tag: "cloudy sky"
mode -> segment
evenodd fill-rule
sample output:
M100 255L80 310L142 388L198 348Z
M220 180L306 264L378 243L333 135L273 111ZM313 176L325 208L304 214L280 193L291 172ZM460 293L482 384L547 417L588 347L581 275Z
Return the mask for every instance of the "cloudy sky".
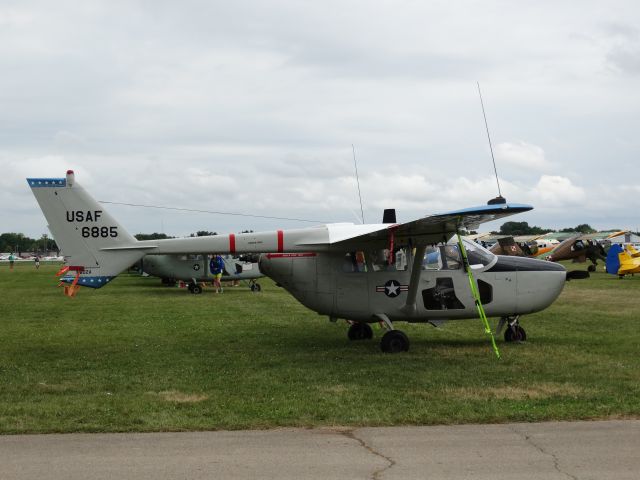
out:
M384 208L396 207L400 221L485 202L497 193L476 83L481 85L503 193L509 201L534 204L535 210L512 219L542 226L563 227L586 223L598 228L637 228L640 224L640 5L635 1L322 1L103 1L3 1L0 11L0 233L14 231L37 237L46 232L46 223L24 179L28 177L61 177L68 168L76 170L76 179L99 200L311 220L360 222L360 213L352 150L355 145L366 222L379 222ZM132 233L160 231L178 236L199 230L231 231L301 227L309 224L297 221L182 212L111 205L107 206Z

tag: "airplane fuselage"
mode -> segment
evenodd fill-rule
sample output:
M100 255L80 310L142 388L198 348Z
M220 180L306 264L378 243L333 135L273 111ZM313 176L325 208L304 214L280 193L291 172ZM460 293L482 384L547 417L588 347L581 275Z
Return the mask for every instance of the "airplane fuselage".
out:
M406 269L388 268L376 270L371 263L364 264L361 269L350 268L344 254L328 253L301 253L297 254L271 254L261 255L260 270L273 279L304 305L320 314L362 322L376 322L378 313L386 315L393 321L424 322L477 317L477 309L470 289L468 276L461 266L448 269L430 269L423 266L420 275L416 308L410 311L405 308L411 276L411 264ZM473 271L487 316L508 316L526 314L542 310L550 305L560 294L566 279L566 270L561 265L539 260L507 256L494 256L495 260Z

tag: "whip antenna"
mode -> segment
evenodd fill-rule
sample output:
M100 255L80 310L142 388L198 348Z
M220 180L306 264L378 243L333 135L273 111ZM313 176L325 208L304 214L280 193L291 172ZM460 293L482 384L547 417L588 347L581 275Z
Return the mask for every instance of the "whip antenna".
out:
M355 170L358 189L359 198L361 211L362 221L363 225L365 223L363 209L361 194L357 166L356 158L354 145L352 144L353 157Z
M479 82L477 82L478 91L480 99L481 105L485 126L492 159L495 176L499 195L496 198L489 200L488 204L502 204L506 203L506 199L501 195L501 191L496 166L495 159L493 151L492 146L485 110L481 93Z

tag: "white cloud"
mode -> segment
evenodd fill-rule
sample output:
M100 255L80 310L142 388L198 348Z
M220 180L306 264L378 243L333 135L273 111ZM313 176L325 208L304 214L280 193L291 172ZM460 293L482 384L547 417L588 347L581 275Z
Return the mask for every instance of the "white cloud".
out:
M583 188L573 184L570 179L560 176L543 175L533 189L532 194L535 198L539 198L545 207L561 208L568 206L581 204L587 200L587 193Z
M495 150L496 162L500 169L505 165L517 168L521 173L530 174L533 172L548 171L553 168L553 164L546 159L544 150L540 147L523 141L515 142L503 142L496 145Z

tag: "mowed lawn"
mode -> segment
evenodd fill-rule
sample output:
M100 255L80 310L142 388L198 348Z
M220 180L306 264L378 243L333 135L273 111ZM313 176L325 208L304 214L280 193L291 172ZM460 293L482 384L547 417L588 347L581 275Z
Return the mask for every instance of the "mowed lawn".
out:
M411 348L407 354L382 354L379 348L380 329L374 341L352 343L347 340L345 322L332 323L305 308L267 278L260 280L264 291L254 295L245 287L226 288L221 296L208 291L196 297L184 289L160 287L159 280L124 274L103 290L82 289L76 299L65 298L53 275L59 266L45 265L37 272L32 263L18 265L12 273L5 262L0 265L0 433L53 432L160 431L265 428L284 426L355 426L497 422L640 417L640 276L621 279L602 273L593 274L591 279L569 282L558 301L546 311L522 318L529 337L525 344L506 344L499 338L502 359L496 360L479 320L451 322L439 329L426 325L396 324L410 336Z

